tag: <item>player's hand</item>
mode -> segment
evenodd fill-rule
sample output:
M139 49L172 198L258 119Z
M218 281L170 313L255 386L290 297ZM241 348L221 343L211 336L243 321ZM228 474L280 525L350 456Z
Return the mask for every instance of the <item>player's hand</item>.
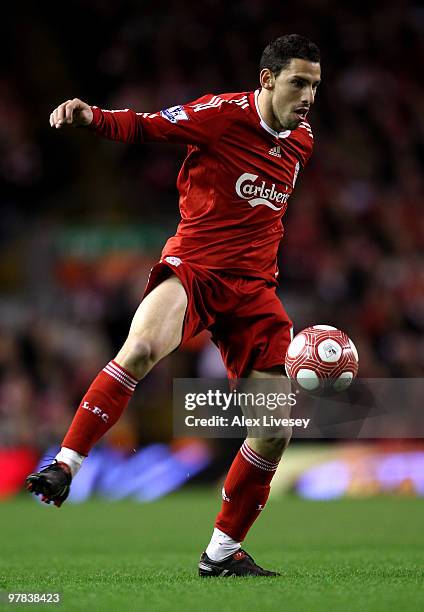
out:
M74 127L89 126L93 118L93 113L90 106L78 98L74 98L59 105L50 115L50 125L54 128L59 129L66 125Z

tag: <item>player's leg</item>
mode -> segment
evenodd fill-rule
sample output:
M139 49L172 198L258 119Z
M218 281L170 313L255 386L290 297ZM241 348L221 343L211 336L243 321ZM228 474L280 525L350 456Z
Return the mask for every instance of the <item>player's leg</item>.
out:
M27 489L45 496L45 501L52 500L59 506L68 495L71 478L76 474L83 460L95 444L118 420L131 398L137 383L146 375L157 362L175 349L181 343L184 318L187 306L187 297L185 289L178 278L172 275L157 286L144 298L134 316L127 339L115 358L97 375L83 398L62 444L61 452L56 456L56 463L48 467L49 473L40 472L27 478ZM46 480L47 475L51 476L56 483L53 492L52 487Z
M208 575L208 569L218 576L220 568L234 571L234 558L243 553L240 545L265 505L269 495L271 481L292 433L289 429L281 429L270 437L262 439L248 435L236 456L225 479L222 495L222 506L217 516L211 540L200 562L199 571L200 575ZM244 376L250 371L252 390L257 390L257 378L275 378L280 392L287 394L291 391L289 380L284 377L284 356L291 338L291 322L273 288L255 281L245 281L243 288L245 297L229 319L221 323L222 334L216 339L229 374L237 378ZM243 568L248 573L262 574L249 558L241 561L251 568Z
M187 302L187 297L180 280L175 276L171 276L156 287L143 299L134 316L127 339L115 358L98 375L83 398L62 446L76 451L82 455L86 455L103 434L118 420L132 395L138 381L144 377L158 361L175 349L181 341L183 323Z
M291 437L291 428L280 428L273 436L260 438L248 436L236 456L226 477L222 491L222 507L216 519L214 529L211 540L206 550L207 559L217 562L216 567L220 569L224 564L227 568L228 558L232 559L240 551L240 555L246 554L241 549L241 545L249 530L264 508L269 496L271 481ZM250 375L251 379L272 378L277 380L279 392L286 394L290 393L290 381L283 376L282 368L278 367L265 371L253 370ZM252 564L249 558L240 560L250 567L248 571L254 573L256 564ZM285 413L277 416L289 416L289 409L284 409ZM207 567L209 563L203 565Z

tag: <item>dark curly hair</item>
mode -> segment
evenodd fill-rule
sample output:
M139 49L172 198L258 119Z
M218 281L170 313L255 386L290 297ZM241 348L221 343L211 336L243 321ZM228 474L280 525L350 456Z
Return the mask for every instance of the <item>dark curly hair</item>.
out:
M305 37L297 34L288 34L280 37L270 42L264 50L260 62L260 70L267 68L273 72L276 77L290 62L292 58L301 59L316 63L320 63L320 50L314 43Z

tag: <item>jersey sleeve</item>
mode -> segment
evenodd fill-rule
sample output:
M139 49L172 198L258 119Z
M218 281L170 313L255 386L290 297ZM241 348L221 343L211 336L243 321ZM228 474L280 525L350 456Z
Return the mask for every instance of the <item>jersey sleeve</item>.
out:
M127 143L164 142L198 145L198 146L212 144L218 139L224 130L227 119L233 108L223 99L208 93L201 98L187 104L175 106L153 113L141 113L130 109L116 110L106 110L93 106L93 118L90 128L98 135L109 139Z

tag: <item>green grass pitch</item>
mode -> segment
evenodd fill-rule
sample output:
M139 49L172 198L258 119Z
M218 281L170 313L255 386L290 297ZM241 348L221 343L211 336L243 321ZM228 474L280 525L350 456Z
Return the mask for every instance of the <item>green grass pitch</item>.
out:
M81 505L65 505L60 509L35 503L27 496L0 504L0 589L17 592L62 592L61 610L96 610L198 611L298 610L303 612L336 610L351 611L423 610L424 512L424 500L386 497L326 502L309 502L289 496L271 501L253 528L245 544L246 548L261 565L282 571L282 577L267 579L200 579L196 572L198 558L209 538L214 517L219 505L218 492L210 489L189 489L150 504L139 504L129 501L109 503L98 499Z

